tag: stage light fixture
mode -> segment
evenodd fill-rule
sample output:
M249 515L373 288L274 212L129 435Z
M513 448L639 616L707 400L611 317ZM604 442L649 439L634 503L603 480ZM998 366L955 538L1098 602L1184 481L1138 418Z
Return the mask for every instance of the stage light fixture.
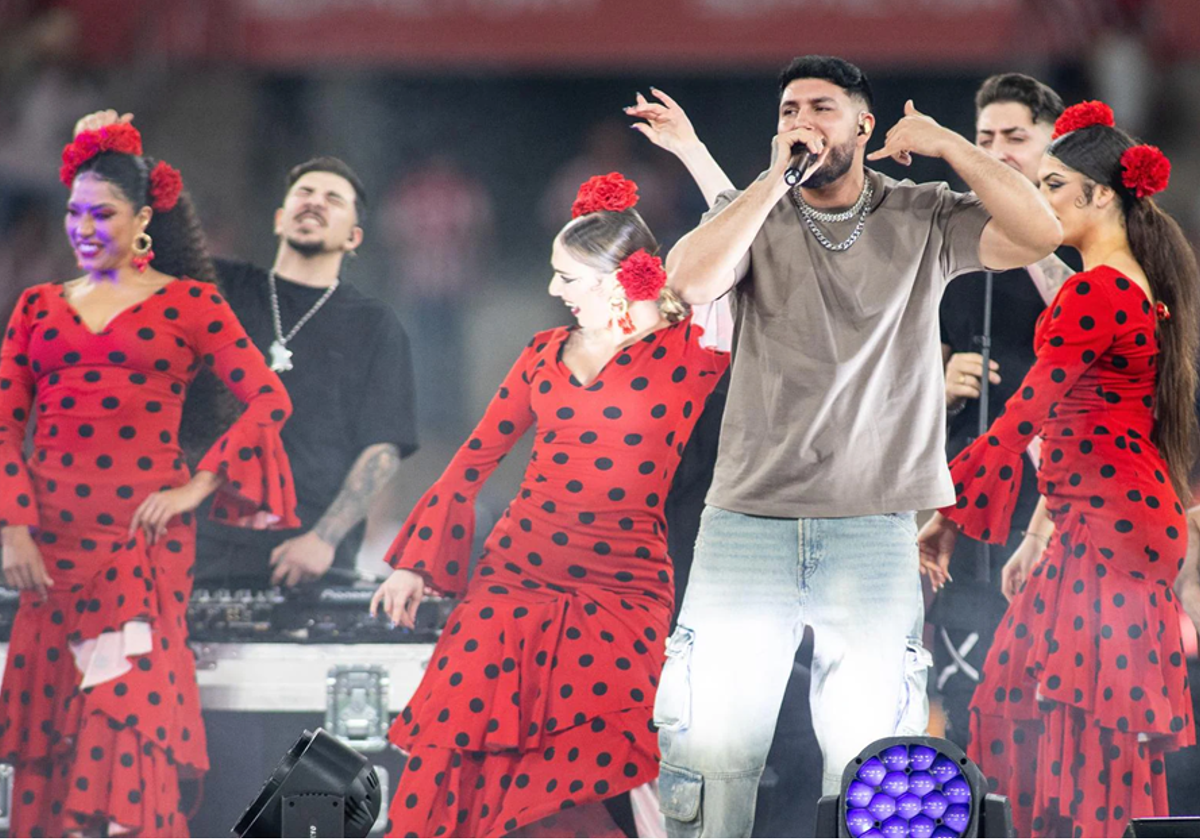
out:
M977 766L952 742L930 737L889 737L871 743L845 768L840 796L823 796L819 804L815 837L906 838L1012 837L1011 807L1007 798L987 793L985 779Z
M378 778L370 760L318 727L315 733L306 731L285 755L232 830L235 835L241 837L366 837L375 822L381 806L382 794Z

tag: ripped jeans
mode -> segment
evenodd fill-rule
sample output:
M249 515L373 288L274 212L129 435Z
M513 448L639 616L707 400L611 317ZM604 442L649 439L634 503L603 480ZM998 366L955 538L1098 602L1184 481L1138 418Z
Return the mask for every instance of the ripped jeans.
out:
M927 723L926 672L930 660L920 641L924 610L918 573L915 514L904 513L829 519L778 519L751 516L708 506L703 513L689 582L676 631L670 638L655 709L661 751L660 798L670 837L750 837L758 788L794 658L806 624L814 628L814 647L810 700L813 722L824 759L823 793L839 793L844 767L871 741L895 734L923 734Z

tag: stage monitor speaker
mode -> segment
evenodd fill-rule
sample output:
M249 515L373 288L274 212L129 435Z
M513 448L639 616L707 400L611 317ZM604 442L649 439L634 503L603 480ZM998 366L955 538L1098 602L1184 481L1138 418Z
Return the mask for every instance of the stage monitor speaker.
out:
M1124 835L1127 838L1195 838L1200 837L1200 816L1184 816L1182 817L1161 817L1139 818L1132 819Z

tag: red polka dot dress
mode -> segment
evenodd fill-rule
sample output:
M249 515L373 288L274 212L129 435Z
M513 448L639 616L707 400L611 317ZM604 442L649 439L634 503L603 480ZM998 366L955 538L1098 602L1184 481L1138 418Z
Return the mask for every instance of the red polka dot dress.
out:
M247 524L295 527L295 497L279 431L291 408L285 389L253 347L227 304L210 285L180 278L115 316L100 333L92 333L69 305L62 286L46 284L26 290L15 309L0 352L0 525L29 525L53 583L46 598L24 591L13 629L0 696L0 758L17 766L11 830L14 836L61 836L67 833L103 831L144 836L184 836L188 830L178 803L178 774L203 772L208 766L192 655L186 645L185 611L191 587L195 527L190 514L172 520L165 537L152 544L127 532L134 512L150 492L184 485L191 477L176 439L185 392L200 365L209 364L247 407L198 466L227 477L213 507L220 517ZM24 430L33 410L38 414L31 458L23 457Z
M1038 482L1056 526L1051 543L1003 620L973 699L970 752L996 790L1010 797L1019 836L1121 836L1130 818L1168 813L1163 754L1195 743L1190 698L1183 658L1178 605L1171 588L1185 555L1186 517L1153 440L1157 349L1156 317L1143 291L1112 268L1103 266L1071 277L1038 323L1035 338L1037 361L993 427L951 463L958 505L942 511L974 539L1004 542L1020 482L1021 452L1036 434L1043 436Z
M520 356L470 438L411 514L392 548L391 564L421 573L436 590L463 595L440 639L421 685L391 729L391 740L411 755L390 808L390 834L397 836L499 836L577 805L609 798L657 777L658 757L652 710L673 604L673 579L662 506L682 451L707 398L728 363L728 356L698 346L700 330L688 320L658 330L620 352L584 387L561 362L567 327L538 333ZM490 535L472 578L467 580L476 493L502 457L532 424L536 440L520 490Z

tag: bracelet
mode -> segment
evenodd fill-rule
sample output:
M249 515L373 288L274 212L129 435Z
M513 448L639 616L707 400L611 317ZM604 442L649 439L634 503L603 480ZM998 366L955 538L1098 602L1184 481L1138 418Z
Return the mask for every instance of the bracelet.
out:
M946 407L946 415L948 419L956 416L964 410L967 404L966 398L960 398L958 401Z
M1049 546L1051 538L1051 536L1025 530L1020 531L1025 536L1034 538L1043 541L1044 545Z

